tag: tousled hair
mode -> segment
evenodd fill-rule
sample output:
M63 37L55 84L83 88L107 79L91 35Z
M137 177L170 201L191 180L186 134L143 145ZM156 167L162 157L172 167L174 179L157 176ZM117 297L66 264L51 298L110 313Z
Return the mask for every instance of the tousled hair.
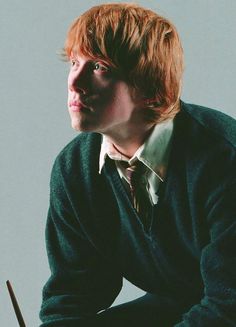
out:
M94 6L75 20L68 32L65 44L64 51L65 56L69 59L73 53L79 53L83 55L98 59L99 58L105 61L122 72L126 79L129 85L142 94L145 99L146 119L152 122L159 122L174 117L180 108L180 97L183 68L183 52L180 40L175 27L169 20L148 9L143 8L137 4L127 3L110 3L101 5Z

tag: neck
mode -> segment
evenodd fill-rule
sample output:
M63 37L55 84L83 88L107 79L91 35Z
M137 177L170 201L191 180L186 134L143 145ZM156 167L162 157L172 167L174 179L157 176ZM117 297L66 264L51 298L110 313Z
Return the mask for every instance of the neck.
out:
M146 140L151 133L153 128L152 129L153 125L147 127L143 130L140 130L135 133L128 133L125 135L121 133L117 134L114 134L110 135L106 134L107 139L111 142L116 149L123 155L129 158L131 158L137 150Z

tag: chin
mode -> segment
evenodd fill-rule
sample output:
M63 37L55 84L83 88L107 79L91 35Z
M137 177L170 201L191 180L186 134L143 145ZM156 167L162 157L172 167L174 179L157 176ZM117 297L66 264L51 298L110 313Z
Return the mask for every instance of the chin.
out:
M81 124L81 121L73 121L73 119L71 122L71 126L75 131L80 132L90 132L92 131L90 127L89 129L89 126L84 125L86 124Z
M71 120L71 125L72 129L74 129L76 131L81 131L81 127L79 122L74 120Z

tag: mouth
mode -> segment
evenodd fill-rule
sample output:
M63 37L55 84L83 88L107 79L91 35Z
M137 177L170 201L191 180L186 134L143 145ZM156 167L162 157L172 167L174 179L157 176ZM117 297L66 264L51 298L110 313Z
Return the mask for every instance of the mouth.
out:
M70 101L69 104L69 109L73 112L81 112L85 110L89 110L89 109L85 104L80 101Z

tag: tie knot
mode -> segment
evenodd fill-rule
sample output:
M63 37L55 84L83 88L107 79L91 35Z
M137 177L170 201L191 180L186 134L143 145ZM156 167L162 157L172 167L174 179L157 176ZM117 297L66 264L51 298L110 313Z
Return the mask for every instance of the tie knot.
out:
M129 183L130 189L130 194L132 199L132 203L138 214L143 224L145 229L149 227L150 223L149 218L150 220L151 208L151 203L149 195L147 188L147 178L146 173L148 170L146 166L141 161L137 160L131 165L129 165L128 162L121 162L121 164L124 168L126 172L126 176Z
M126 171L126 175L131 186L132 187L136 187L138 183L142 183L143 182L143 178L142 178L144 175L146 170L145 166L141 161L137 160L134 164L130 165L127 166Z

